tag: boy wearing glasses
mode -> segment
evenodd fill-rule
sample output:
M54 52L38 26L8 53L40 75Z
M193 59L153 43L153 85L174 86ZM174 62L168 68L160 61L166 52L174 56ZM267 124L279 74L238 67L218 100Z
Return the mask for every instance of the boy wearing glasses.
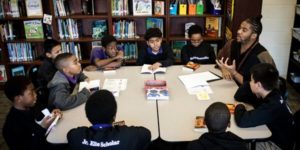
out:
M117 46L117 42L116 38L110 35L105 35L101 40L102 47L98 47L92 50L90 59L91 63L97 66L97 68L107 69L110 68L118 68L121 66L124 55L123 49L122 48Z
M181 60L183 64L186 64L191 61L192 62L200 64L214 64L215 62L216 57L213 49L211 46L203 41L202 32L202 28L198 25L193 25L189 28L188 33L188 34L190 41L188 41L188 44L183 47L181 51Z

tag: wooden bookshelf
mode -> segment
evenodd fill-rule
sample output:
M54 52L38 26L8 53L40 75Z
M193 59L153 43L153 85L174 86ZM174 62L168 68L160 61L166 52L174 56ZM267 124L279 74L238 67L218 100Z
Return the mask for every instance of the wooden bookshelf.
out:
M117 38L118 43L132 43L137 45L136 47L145 42L143 38L146 31L146 20L149 18L158 18L163 20L163 42L170 44L174 41L184 41L188 40L184 37L185 29L185 23L190 22L194 22L199 25L204 29L205 27L205 19L208 17L214 17L221 18L220 28L221 32L220 36L213 38L204 36L204 40L218 45L218 48L221 48L225 42L225 37L226 9L227 0L221 1L222 5L222 11L220 15L215 15L206 12L202 15L170 15L170 0L164 0L164 15L153 15L149 16L147 15L137 16L133 15L131 5L129 8L129 14L124 16L118 16L113 14L112 4L114 0L94 0L94 14L83 14L82 0L68 0L70 12L64 16L58 14L55 10L56 5L53 0L47 1L41 0L43 5L43 13L48 14L52 16L52 26L51 24L52 37L58 41L67 43L72 42L80 44L82 59L80 62L85 65L89 65L89 58L92 47L92 42L96 42L101 41L101 39L92 37L93 32L92 27L93 22L97 20L105 20L107 25L107 34L113 34L113 28L114 22L121 20L127 20L134 21L136 25L135 31L138 38ZM22 35L14 39L5 41L0 43L0 47L2 50L1 54L3 59L0 62L5 65L9 77L10 75L10 71L11 66L22 65L39 65L42 63L38 60L22 62L10 62L7 46L8 43L30 43L35 45L35 50L41 55L43 51L43 43L46 39L26 39L24 33L24 28L23 21L30 20L42 20L44 17L30 17L22 16L17 18L7 17L0 19L0 24L11 22L16 24L15 30L17 35ZM78 23L79 37L71 39L69 38L60 38L59 28L58 23L61 20L69 20L70 18ZM136 59L129 59L125 61L125 65L136 65ZM179 64L180 60L176 58L176 63ZM154 3L152 3L152 7L154 8Z

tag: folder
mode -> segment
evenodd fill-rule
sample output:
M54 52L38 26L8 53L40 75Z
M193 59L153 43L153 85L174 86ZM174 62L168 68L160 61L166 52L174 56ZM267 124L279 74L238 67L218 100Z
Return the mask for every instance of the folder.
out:
M196 7L196 14L199 15L203 15L204 9L204 8L203 4L197 4Z
M186 15L187 13L187 5L185 4L180 4L179 7L179 15Z
M175 4L170 4L170 15L177 15L177 10L178 6L175 2Z
M189 4L188 7L188 14L191 15L195 15L196 13L196 4Z

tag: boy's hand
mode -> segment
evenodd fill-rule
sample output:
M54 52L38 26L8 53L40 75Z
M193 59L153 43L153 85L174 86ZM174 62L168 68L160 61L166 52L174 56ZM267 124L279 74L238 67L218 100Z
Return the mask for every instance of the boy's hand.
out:
M41 125L42 128L47 129L55 119L55 117L51 117L50 115L45 117L44 117L40 125Z
M162 67L162 64L158 62L154 63L153 65L149 66L150 71L151 70L155 70L159 68L161 65Z
M52 117L56 118L54 117L59 116L61 118L63 115L60 109L54 109L52 112L53 116Z

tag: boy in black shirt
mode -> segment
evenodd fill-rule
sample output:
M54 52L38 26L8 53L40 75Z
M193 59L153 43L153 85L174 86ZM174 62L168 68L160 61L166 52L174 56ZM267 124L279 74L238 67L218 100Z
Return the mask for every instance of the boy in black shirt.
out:
M204 119L206 124L209 131L208 133L204 133L199 139L193 141L188 144L187 150L240 150L247 150L245 142L239 137L234 134L230 132L226 132L227 127L230 122L230 113L227 107L224 103L219 102L215 102L208 107L205 112L205 117Z
M147 42L147 44L142 45L140 49L139 50L137 62L138 65L149 64L153 65L149 67L150 70L154 70L160 67L167 67L173 65L174 61L174 55L172 49L166 44L162 43L162 32L157 28L149 28L146 32L145 36L144 37Z
M202 32L202 28L198 25L194 25L190 27L188 31L188 35L190 40L187 45L184 46L181 51L181 60L183 64L187 64L190 61L200 64L214 64L215 62L216 57L213 49L211 46L203 41Z
M42 119L40 125L36 123L35 119L35 115L39 110L36 108L37 96L35 92L34 87L31 81L27 78L23 76L18 76L10 79L6 82L5 87L5 93L9 100L13 101L13 106L10 110L7 116L3 129L3 136L6 142L11 150L37 150L46 149L46 138L45 134L48 127L54 120L57 115L61 115L61 112L57 109L52 111L53 116L47 116Z
M53 77L55 73L57 70L54 63L54 58L55 60L56 56L63 52L62 51L61 46L59 42L55 40L51 39L47 39L44 43L44 53L45 57L42 64L41 65L38 70L38 77L40 86L44 86L46 87L48 83Z
M235 119L238 126L243 127L253 127L266 124L272 133L272 135L269 140L271 141L257 143L257 149L278 149L278 147L284 150L288 150L292 149L293 140L292 139L292 126L293 122L292 115L285 101L281 96L280 92L276 89L278 82L278 72L274 66L270 64L266 63L262 63L254 66L251 70L251 79L250 83L244 83L238 90L235 95L235 99L239 101L245 102L253 105L254 109L249 111L246 110L244 105L240 104L236 106L235 111ZM256 96L248 96L251 92Z
M141 150L146 149L151 139L151 134L149 130L143 127L139 127L117 126L113 126L112 124L115 118L117 110L117 104L114 97L111 92L105 90L96 91L93 95L92 94L86 103L85 108L87 119L92 123L92 127L80 127L73 129L68 132L67 137L69 144L71 150L81 150L86 149L93 150L91 149L121 150Z

